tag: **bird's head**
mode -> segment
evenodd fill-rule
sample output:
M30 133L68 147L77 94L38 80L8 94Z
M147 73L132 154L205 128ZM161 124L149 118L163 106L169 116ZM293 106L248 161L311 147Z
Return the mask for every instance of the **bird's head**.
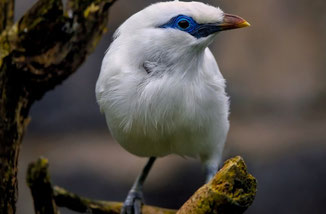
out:
M191 48L198 49L198 47L206 47L210 44L217 33L221 31L249 26L249 23L240 17L235 15L226 14L219 8L199 2L168 1L170 2L162 2L151 5L130 17L119 29L116 34L116 36L126 36L134 39L132 40L138 44L143 44L148 47L165 47L173 51L177 48L178 50Z

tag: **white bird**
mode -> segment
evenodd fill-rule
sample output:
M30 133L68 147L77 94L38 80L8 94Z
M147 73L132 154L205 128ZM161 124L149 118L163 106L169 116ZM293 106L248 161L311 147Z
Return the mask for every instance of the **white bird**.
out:
M156 157L161 157L170 154L176 154L181 156L198 157L207 168L207 181L217 172L229 127L228 115L229 111L229 102L225 90L225 81L211 52L207 47L213 40L218 32L225 30L249 26L248 22L237 16L224 13L221 9L198 2L169 1L153 4L128 18L119 28L114 35L114 40L107 51L103 60L100 74L96 86L96 97L101 110L105 115L107 123L112 135L121 146L131 153L143 157L151 157L141 174L132 187L123 206L122 213L141 213L142 195L142 185Z

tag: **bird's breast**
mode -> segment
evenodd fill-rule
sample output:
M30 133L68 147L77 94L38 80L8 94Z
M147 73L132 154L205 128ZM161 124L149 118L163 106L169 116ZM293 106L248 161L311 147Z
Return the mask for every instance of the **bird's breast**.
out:
M223 123L227 123L228 105L227 97L224 92L224 87L217 87L216 83L208 82L198 79L193 81L175 78L165 75L148 80L140 79L134 82L125 80L116 81L111 85L106 99L106 103L103 109L105 113L108 125L114 138L126 149L130 152L140 156L162 156L171 153L176 153L181 155L194 156L198 155L206 141L213 141L212 137L217 130Z

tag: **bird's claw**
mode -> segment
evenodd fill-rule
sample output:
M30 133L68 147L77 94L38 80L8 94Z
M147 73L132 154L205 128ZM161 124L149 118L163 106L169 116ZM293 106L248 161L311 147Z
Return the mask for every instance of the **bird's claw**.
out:
M141 210L143 203L143 196L141 192L133 191L131 190L128 194L128 195L125 201L121 210L121 214L140 214L142 213Z

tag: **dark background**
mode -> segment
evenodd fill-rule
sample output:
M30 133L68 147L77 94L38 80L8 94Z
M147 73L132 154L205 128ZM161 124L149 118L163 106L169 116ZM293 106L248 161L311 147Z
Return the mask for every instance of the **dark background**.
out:
M235 155L243 156L251 173L258 179L258 190L256 200L246 213L250 214L301 213L325 213L324 205L326 201L326 74L326 0L307 1L303 0L253 0L243 1L229 0L227 1L204 1L210 4L221 7L224 11L242 16L251 23L252 27L221 33L211 47L228 85L227 90L231 98L231 127L225 151L225 159ZM53 182L83 196L105 200L123 201L131 184L146 160L132 155L123 150L110 136L104 118L100 113L95 100L94 89L104 52L110 44L112 33L129 16L156 1L142 0L119 0L111 9L108 31L95 51L80 69L59 87L45 95L43 99L33 106L31 114L32 119L22 146L19 168L19 191L18 214L33 213L32 200L24 180L27 164L42 155L49 158L51 175ZM159 160L155 165L145 186L146 203L177 209L204 181L204 173L198 161L171 155ZM30 0L16 0L16 20L36 1ZM72 213L63 209L62 213Z

